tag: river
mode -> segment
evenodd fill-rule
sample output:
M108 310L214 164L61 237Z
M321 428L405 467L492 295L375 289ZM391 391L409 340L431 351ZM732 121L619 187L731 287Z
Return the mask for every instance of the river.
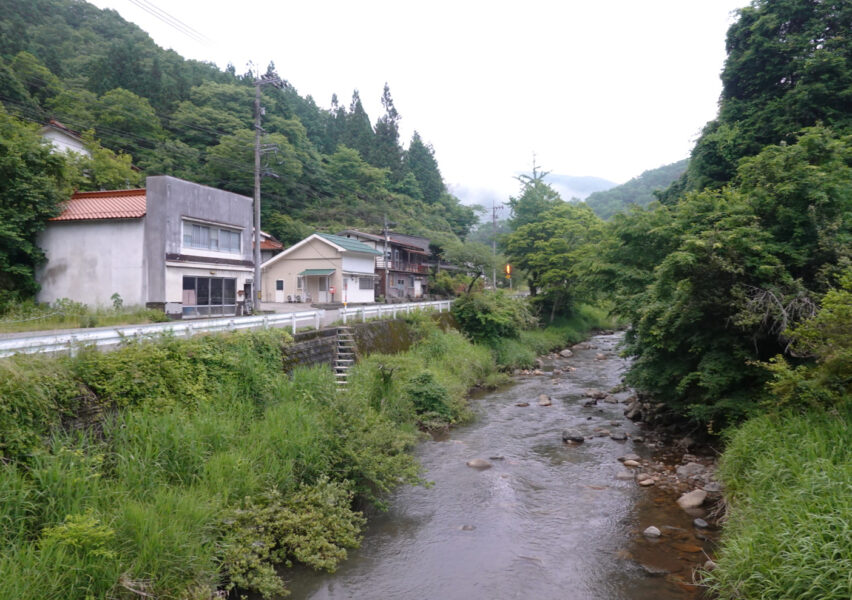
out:
M372 515L363 543L334 574L288 571L291 599L439 600L520 599L678 600L698 597L692 581L691 569L704 561L703 551L712 543L694 532L691 518L674 503L674 492L638 486L635 481L615 477L626 469L617 459L630 452L653 461L656 450L632 440L645 434L623 415L624 405L602 401L586 407L588 388L608 390L618 384L627 363L616 355L620 333L596 336L572 357L546 360L545 375L516 377L512 385L473 399L477 419L441 438L419 444L417 453L431 487L405 487L392 496L389 511ZM576 446L562 442L562 430L573 427L591 438ZM650 524L663 529L663 537L650 540L641 533ZM493 467L483 470L468 467L466 462L477 457L489 461ZM598 429L627 433L629 440L616 442ZM538 397L542 394L552 397L552 406L539 406ZM614 395L622 400L628 392Z

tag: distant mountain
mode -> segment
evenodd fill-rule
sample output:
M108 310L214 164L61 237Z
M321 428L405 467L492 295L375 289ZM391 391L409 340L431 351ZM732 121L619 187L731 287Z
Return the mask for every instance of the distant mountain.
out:
M549 173L544 180L548 183L559 193L563 200L569 201L575 198L582 200L587 198L590 194L614 188L617 184L613 182L597 177L589 176L574 176Z
M601 218L606 220L616 213L625 210L629 205L634 204L645 206L655 199L652 191L664 189L681 176L686 171L688 159L684 159L675 163L646 171L624 184L605 191L599 191L591 194L585 200L587 205Z

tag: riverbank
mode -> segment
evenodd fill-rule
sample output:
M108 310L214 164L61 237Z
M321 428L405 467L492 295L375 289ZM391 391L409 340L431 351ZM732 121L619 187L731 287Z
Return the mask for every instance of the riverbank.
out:
M365 519L354 507L367 502L380 503L387 491L401 484L419 484L419 467L410 452L419 437L418 423L464 419L463 393L496 370L489 350L473 346L455 331L442 332L422 319L413 324L421 341L407 354L364 361L345 395L338 394L332 373L327 368L282 370L282 350L290 336L280 331L222 334L130 344L111 353L82 352L76 357L19 356L0 361L0 451L0 573L0 597L21 599L76 598L138 595L165 598L213 598L218 589L253 589L270 598L285 593L284 581L274 571L275 564L302 563L318 569L333 569L359 541Z
M430 319L420 317L409 322L419 340L407 354L368 356L354 368L346 394L338 394L332 374L327 369L295 369L291 375L282 373L282 351L290 336L280 331L237 333L134 343L108 354L85 350L75 357L20 356L0 361L0 395L5 399L0 417L0 546L0 597L27 599L103 597L107 595L152 595L164 598L209 598L218 590L236 587L271 597L287 592L273 565L299 563L320 569L333 569L359 541L365 520L354 507L368 503L381 505L388 492L401 484L419 484L421 471L410 452L423 429L443 428L471 417L465 397L469 389L505 382L490 349L472 344L454 330L441 331Z
M728 600L750 598L844 600L852 597L852 429L852 404L847 403L833 410L811 409L799 413L788 412L754 418L732 432L720 462L720 475L726 486L728 517L718 555L718 568L709 573L705 581L717 598Z

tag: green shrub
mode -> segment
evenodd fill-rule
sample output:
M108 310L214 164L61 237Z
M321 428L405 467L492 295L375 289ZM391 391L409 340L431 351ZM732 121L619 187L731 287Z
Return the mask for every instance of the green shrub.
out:
M346 549L357 547L365 520L361 513L352 510L352 491L343 483L331 481L324 477L312 485L303 485L292 495L285 497L275 490L255 499L247 499L244 506L229 513L224 522L226 528L224 565L231 581L230 585L257 591L266 599L286 594L286 586L275 570L275 565L291 566L296 561L314 568L333 572L347 554Z
M452 313L464 333L476 342L489 342L502 338L517 338L521 330L532 326L535 321L524 301L512 297L501 291L496 292L467 294L457 299L452 306Z
M436 419L446 422L451 422L454 417L448 403L450 399L448 390L436 381L434 374L427 370L411 378L405 386L405 393L410 399L421 422Z

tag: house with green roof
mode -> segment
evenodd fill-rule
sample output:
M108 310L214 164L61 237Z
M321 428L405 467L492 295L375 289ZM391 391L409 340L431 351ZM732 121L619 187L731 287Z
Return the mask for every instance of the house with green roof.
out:
M375 258L382 253L361 242L345 237L317 232L261 264L262 278L263 302L288 303L292 302L358 304L375 302Z

